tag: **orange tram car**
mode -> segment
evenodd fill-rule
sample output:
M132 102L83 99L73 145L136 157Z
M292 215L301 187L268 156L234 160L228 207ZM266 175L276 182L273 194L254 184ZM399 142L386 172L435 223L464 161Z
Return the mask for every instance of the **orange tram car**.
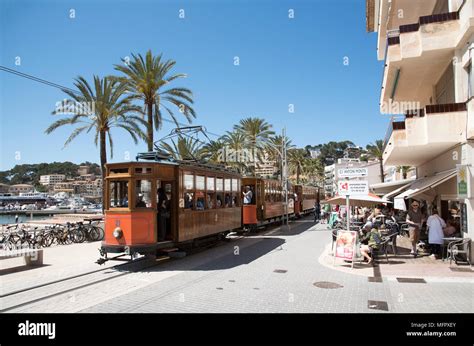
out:
M280 181L268 179L242 177L239 173L217 166L185 161L138 161L106 164L105 193L105 236L100 249L101 257L97 263L104 263L109 253L130 255L132 259L138 254L155 254L159 251L176 247L184 249L198 244L203 240L223 236L232 231L249 231L274 221L281 220L286 215L284 190ZM315 201L319 199L318 188L296 185L288 190L288 213L290 217L298 217L313 210ZM247 193L250 189L252 197Z

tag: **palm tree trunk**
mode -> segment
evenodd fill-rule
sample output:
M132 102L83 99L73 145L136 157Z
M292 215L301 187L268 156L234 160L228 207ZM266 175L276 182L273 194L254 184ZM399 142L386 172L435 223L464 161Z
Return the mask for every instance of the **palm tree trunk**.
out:
M383 165L383 161L379 159L380 169L381 177L381 181L383 184L384 180L384 172Z
M101 130L99 136L100 134L100 158L101 166L102 188L102 213L104 213L105 204L106 200L105 191L106 188L105 183L105 178L106 172L105 165L107 160L106 151L106 134L105 130Z
M148 150L149 152L153 151L153 139L154 141L153 132L153 115L152 111L153 109L153 105L154 104L151 103L147 104L147 140Z

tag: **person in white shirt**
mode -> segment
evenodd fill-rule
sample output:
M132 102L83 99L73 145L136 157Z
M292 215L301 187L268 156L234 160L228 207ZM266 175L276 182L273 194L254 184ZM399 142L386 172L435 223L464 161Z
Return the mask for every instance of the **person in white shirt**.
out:
M252 203L252 199L253 195L252 190L251 191L250 186L246 186L245 191L244 193L243 191L244 204L250 204Z
M430 245L431 249L431 257L441 256L441 246L443 243L443 238L444 236L443 229L446 225L445 221L438 215L438 211L435 209L433 209L432 214L428 217L427 221L428 231L428 241Z

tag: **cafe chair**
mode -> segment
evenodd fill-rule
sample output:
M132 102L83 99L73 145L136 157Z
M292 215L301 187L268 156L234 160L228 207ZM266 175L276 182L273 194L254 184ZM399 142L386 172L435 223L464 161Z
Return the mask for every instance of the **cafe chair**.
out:
M458 264L458 255L465 255L466 259L466 261L471 267L470 255L471 257L471 239L469 238L463 238L465 239L456 240L449 243L447 249L447 254L450 260L450 264L451 266L453 259L455 262L455 264Z

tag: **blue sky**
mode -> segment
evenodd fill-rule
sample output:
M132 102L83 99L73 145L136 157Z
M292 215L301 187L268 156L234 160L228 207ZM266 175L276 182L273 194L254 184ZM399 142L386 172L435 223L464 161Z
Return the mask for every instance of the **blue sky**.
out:
M389 118L379 113L378 106L383 62L376 60L376 35L365 32L365 2L360 0L305 1L235 0L152 1L138 0L104 1L0 0L0 64L68 87L73 87L73 79L80 74L90 81L94 73L102 76L114 73L113 65L132 52L144 53L149 49L177 61L175 72L187 73L189 77L176 84L192 89L195 95L196 125L203 125L212 133L223 134L242 118L250 116L264 117L278 133L286 125L287 133L297 146L314 145L332 140L351 140L361 146L384 137ZM43 131L58 117L51 115L56 103L66 97L60 90L0 71L0 99L1 153L0 170L10 169L16 164L61 161L83 162L88 161L98 162L99 154L91 134L82 134L64 149L63 145L72 129L66 126L47 136ZM133 159L135 154L146 150L146 144L135 145L126 132L116 128L113 133L114 143L114 158L108 161L122 161L127 151ZM171 128L166 124L155 136L156 140L168 134ZM294 9L294 19L288 19L288 9ZM288 113L288 104L294 104L294 113ZM179 19L179 10L184 8L185 18ZM21 66L15 65L15 57L21 57ZM240 66L233 65L236 55L240 60ZM71 9L75 10L75 18L70 18ZM344 57L348 58L349 65L344 65Z

